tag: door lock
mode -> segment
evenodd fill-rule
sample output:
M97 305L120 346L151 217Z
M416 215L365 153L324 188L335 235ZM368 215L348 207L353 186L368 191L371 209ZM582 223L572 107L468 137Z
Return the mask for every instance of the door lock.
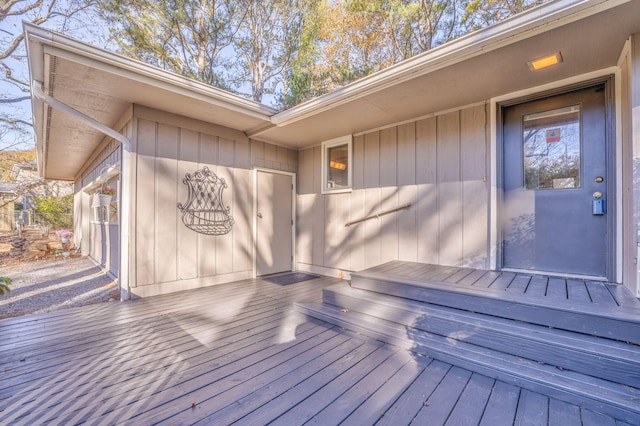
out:
M597 183L602 183L604 180L605 179L601 176L598 176L593 180Z
M595 215L604 215L605 213L605 201L601 192L597 191L593 193L592 208L592 214Z

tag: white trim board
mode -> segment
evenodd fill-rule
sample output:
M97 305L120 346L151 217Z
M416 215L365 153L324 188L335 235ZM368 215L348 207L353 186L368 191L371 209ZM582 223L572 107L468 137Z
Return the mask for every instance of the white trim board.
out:
M296 204L297 196L296 173L261 167L254 167L252 171L253 175L253 206L252 210L253 214L252 228L252 278L257 278L257 249L256 245L257 239L257 209L258 193L257 186L258 172L262 172L290 176L292 179L292 204L291 208L292 218L292 237L291 246L292 250L291 271L295 270L296 260Z

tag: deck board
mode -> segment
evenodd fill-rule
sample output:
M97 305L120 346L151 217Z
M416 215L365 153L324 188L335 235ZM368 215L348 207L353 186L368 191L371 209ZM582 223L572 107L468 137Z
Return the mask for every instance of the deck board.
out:
M446 425L452 426L464 424L479 424L486 405L490 396L495 381L485 376L473 374L462 393L457 403L446 421Z
M518 274L508 285L505 290L515 293L519 293L523 294L526 293L530 283L533 278L529 275ZM496 288L493 285L492 288Z
M335 424L340 423L352 413L357 408L367 400L371 394L377 391L379 387L394 375L408 362L414 357L405 351L399 351L394 353L377 366L371 369L365 377L317 414L311 419L311 423L322 424Z
M444 424L458 401L472 374L470 371L462 369L458 367L452 367L442 381L442 383L425 401L422 407L414 419L415 424Z
M564 402L556 400L551 400L549 403L549 426L581 426L582 424L580 413L580 408L574 405Z
M615 307L618 306L616 301L611 294L607 289L606 286L601 283L586 281L586 285L591 298L594 304L605 306Z
M310 417L310 413L315 414L313 404L306 403L306 407L299 405L304 404L325 385L333 380L349 369L352 364L360 361L379 348L378 344L369 342L337 360L313 376L305 377L296 385L278 395L274 396L257 410L242 418L242 422L248 424L266 424L273 421L283 424L306 413L306 418Z
M491 426L512 425L515 418L520 392L518 387L501 382L495 383L481 419L480 426Z
M583 303L587 304L592 302L590 295L585 282L580 280L568 279L566 282L567 286L568 300L578 303Z
M547 296L548 284L549 279L545 276L536 275L531 278L528 288L526 290L526 294L537 297L543 297ZM551 293L553 293L559 296L562 292L560 286L556 285L552 285Z
M415 381L418 376L433 360L422 356L415 356L409 361L379 388L363 403L347 417L343 421L342 425L347 426L357 426L376 423L380 418L384 417L385 412L392 403L397 400L404 391Z
M389 425L410 424L421 409L424 403L433 392L440 384L451 368L451 365L439 361L435 361L430 364L395 402L385 411L380 420L379 425Z
M567 287L567 279L551 277L546 279L547 281L547 286L545 296L556 299L561 300L565 300L568 298Z
M515 425L544 425L548 423L548 410L549 398L540 394L526 390L522 390L520 394L515 420Z
M369 354L361 360L354 363L311 395L291 410L276 420L274 424L288 425L301 423L301 420L307 421L312 418L350 389L356 383L367 375L370 370L376 367L396 351L383 345Z

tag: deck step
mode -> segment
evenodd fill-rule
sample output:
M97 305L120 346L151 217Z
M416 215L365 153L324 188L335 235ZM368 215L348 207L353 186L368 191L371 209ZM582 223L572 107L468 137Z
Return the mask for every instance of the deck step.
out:
M547 364L562 370L568 370L594 376L602 379L640 388L640 348L635 345L598 337L585 335L507 319L424 303L352 288L344 283L324 288L323 293L323 302L341 308L366 314L373 312L383 319L415 329L517 356L539 363Z
M443 336L397 322L384 319L387 313L393 316L401 313L390 305L373 304L367 312L375 312L375 316L327 303L314 303L296 303L297 310L311 317L317 318L366 335L452 364L466 369L570 403L582 406L632 424L640 424L640 392L633 387L593 377L574 371L560 369L555 366L526 359L518 356L470 343L455 336ZM413 325L412 317L415 306L411 306L406 312L407 316L403 321Z
M515 291L517 287L532 277L507 273L485 272L485 277L493 274L494 283L487 287L468 283L472 281L461 278L457 282L446 277L470 277L477 272L484 272L429 265L424 265L417 276L397 276L389 266L384 270L374 269L351 274L351 286L358 289L464 310L555 328L632 343L640 344L640 301L628 295L618 303L612 295L616 293L624 293L627 289L609 285L613 290L602 283L588 283L592 288L606 293L611 299L613 306L602 304L595 301L532 295L523 291ZM398 267L416 265L408 262L401 262Z

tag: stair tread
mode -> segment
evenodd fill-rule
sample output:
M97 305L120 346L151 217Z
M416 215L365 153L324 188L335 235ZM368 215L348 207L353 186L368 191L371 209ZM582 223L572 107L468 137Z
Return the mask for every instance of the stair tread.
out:
M609 317L615 315L616 318L625 319L640 323L640 303L630 304L628 300L624 299L625 304L616 307L615 314L612 314L611 306L577 300L560 300L547 297L535 297L531 296L525 297L521 294L507 291L503 288L489 287L479 287L430 278L423 278L403 276L396 276L375 271L367 270L351 273L352 283L360 278L377 279L426 288L436 288L454 292L464 292L482 297L493 298L509 302L546 307L580 312ZM618 289L618 294L623 290ZM597 284L606 285L601 283Z
M385 294L372 292L350 287L345 282L324 288L325 293L338 293L354 297L365 298L368 303L375 303L388 306L407 311L407 315L416 318L423 316L444 318L449 321L463 322L476 327L482 327L488 330L494 330L506 335L521 336L526 333L527 339L547 344L551 339L554 345L558 345L566 347L576 347L582 351L595 353L602 357L625 360L640 365L640 351L638 347L622 342L545 326L512 320L443 306L426 304L426 303Z
M560 300L555 297L543 297L534 295L524 296L517 291L505 291L512 282L518 280L515 286L520 286L523 276L512 273L499 273L488 271L481 271L484 275L480 276L477 270L430 265L421 271L422 276L412 277L404 275L401 276L373 271L364 271L351 274L351 286L357 289L384 294L460 309L567 330L580 333L640 344L640 309L633 307L615 305L614 292L606 290L610 298L608 305L593 303L584 303L577 300ZM440 281L439 278L450 276L462 277L465 273L474 279L462 284ZM602 291L602 284L585 282L583 286L597 288ZM566 280L567 292L573 287ZM628 296L625 288L617 292ZM550 283L558 278L548 277ZM470 281L479 285L471 286ZM500 289L482 286L494 286ZM539 286L537 280L534 287Z

